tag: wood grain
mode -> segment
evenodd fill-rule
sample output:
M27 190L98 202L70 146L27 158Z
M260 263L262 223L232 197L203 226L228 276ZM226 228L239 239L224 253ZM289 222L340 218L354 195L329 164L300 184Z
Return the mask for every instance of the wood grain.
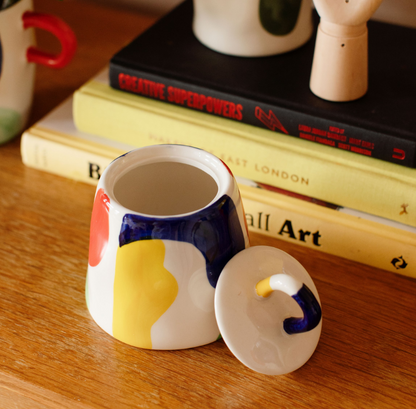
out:
M314 279L322 301L324 317L322 337L315 353L307 364L296 372L283 376L268 376L256 373L245 367L233 356L222 340L203 347L178 351L149 351L127 346L105 334L92 320L86 308L84 290L88 253L89 225L94 193L93 187L27 168L21 164L18 139L0 147L0 408L220 408L260 408L264 407L293 408L416 408L416 281L274 239L251 234L252 245L272 245L287 251L302 263ZM73 63L61 72L38 68L35 99L31 122L36 121L101 68L115 51L153 22L155 17L96 5L80 0L62 1L38 0L34 3L39 11L47 10L63 17L77 32L79 51ZM46 35L39 38L39 46L54 47L53 40Z

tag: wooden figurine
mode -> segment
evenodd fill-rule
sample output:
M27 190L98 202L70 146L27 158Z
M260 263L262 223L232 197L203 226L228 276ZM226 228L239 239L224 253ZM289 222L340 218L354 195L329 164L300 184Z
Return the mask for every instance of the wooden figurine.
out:
M321 18L317 35L310 82L310 88L314 94L324 99L332 101L352 101L365 95L368 88L368 35L367 22L382 2L382 0L314 0L315 7Z

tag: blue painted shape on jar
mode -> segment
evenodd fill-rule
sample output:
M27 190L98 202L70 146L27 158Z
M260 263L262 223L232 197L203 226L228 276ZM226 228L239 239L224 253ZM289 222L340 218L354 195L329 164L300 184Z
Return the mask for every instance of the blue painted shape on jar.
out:
M190 243L200 250L206 261L207 277L211 285L215 288L220 274L225 265L232 257L245 248L245 239L234 202L229 196L225 195L213 204L195 213L179 217L163 218L158 218L135 214L126 214L123 218L119 239L120 247L129 243L139 240L147 240L156 239L181 241Z

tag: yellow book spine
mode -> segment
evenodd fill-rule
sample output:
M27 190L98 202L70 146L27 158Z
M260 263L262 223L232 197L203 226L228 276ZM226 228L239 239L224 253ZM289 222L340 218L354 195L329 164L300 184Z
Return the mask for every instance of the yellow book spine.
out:
M416 227L416 170L343 151L334 152L332 148L315 144L296 138L179 107L111 89L107 84L92 80L74 94L74 120L80 130L138 147L162 143L178 143L197 146L213 153L225 161L236 175L337 204L370 213Z
M409 276L416 277L416 234L356 217L297 199L240 184L240 190L243 200L249 230L303 246L389 271Z
M21 141L21 154L23 163L29 167L62 176L70 179L95 185L104 169L112 160L118 156L117 153L109 154L98 153L83 149L75 144L65 144L58 135L53 138L46 136L44 132L32 128L23 133Z

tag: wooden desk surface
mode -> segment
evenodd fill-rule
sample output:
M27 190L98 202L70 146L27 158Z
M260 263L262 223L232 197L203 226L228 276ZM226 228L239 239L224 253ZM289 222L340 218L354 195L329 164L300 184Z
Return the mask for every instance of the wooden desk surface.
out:
M232 355L222 340L196 349L177 351L149 351L127 346L105 334L91 319L84 300L84 285L86 276L90 217L94 193L94 187L23 167L20 159L19 138L0 148L0 408L182 408L260 408L264 407L323 408L394 408L416 407L416 280L410 279L255 234L251 236L253 245L266 244L282 248L300 261L315 280L323 304L324 322L321 340L315 353L307 364L292 374L272 377L259 374L247 369ZM37 11L49 11L61 16L75 29L79 43L78 53L72 64L60 72L38 67L35 97L31 123L40 118L104 66L113 53L154 21L152 16L95 6L83 0L36 0ZM52 37L38 32L40 46L57 47Z

